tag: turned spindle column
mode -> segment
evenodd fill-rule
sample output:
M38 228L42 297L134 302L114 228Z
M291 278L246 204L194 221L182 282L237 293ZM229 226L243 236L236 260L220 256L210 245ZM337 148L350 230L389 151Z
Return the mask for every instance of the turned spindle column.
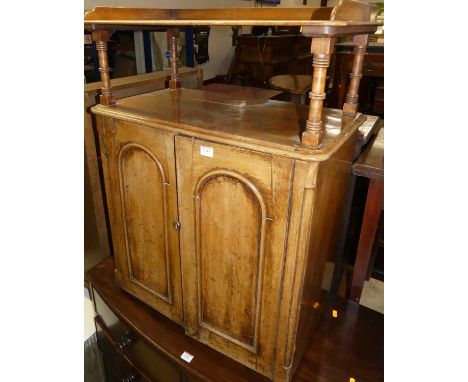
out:
M171 78L169 81L169 88L174 89L181 88L181 80L179 75L178 66L178 53L177 48L179 36L180 33L178 29L168 29L167 32L168 40L170 47L170 63L172 72L171 74Z
M343 114L351 115L355 115L357 111L358 107L358 95L360 80L362 77L362 71L364 59L368 43L368 35L356 35L353 40L354 44L354 57L352 71L349 76L350 76L350 83L343 108Z
M101 86L100 103L104 105L115 105L116 101L115 97L112 93L111 85L110 80L110 68L108 64L107 49L108 48L107 43L109 40L112 33L111 31L93 31L92 34L93 40L95 41L98 54L99 62L99 68L101 79Z
M330 56L333 51L336 38L312 38L311 51L313 55L313 66L314 68L312 85L310 95L310 100L309 115L306 124L306 128L302 136L301 141L304 145L308 145L316 148L321 144L323 136L323 125L322 116L323 102L326 96L325 87L327 71L330 61Z

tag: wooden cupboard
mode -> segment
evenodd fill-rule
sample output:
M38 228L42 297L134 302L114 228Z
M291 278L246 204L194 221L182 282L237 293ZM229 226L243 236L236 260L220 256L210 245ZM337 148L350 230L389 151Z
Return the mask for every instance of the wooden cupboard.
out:
M100 104L92 108L98 122L101 148L105 158L103 166L116 265L116 280L121 287L184 327L186 334L275 381L290 381L324 306L322 284L326 259L334 254L359 126L367 119L356 111L359 83L369 33L377 30L376 7L355 0L343 0L334 8L260 9L218 9L196 10L117 8L99 7L85 14L85 25L91 28L99 56L101 79ZM304 36L312 37L313 75L309 108L296 104L267 100L241 99L221 94L182 88L177 62L177 43L180 25L278 25L301 26ZM112 92L107 59L107 45L113 30L128 25L146 27L167 25L171 49L170 61L172 74L168 89L118 100ZM337 37L354 35L355 57L350 85L343 111L323 108L326 73Z
M285 381L290 379L323 307L322 282L325 262L334 252L358 129L366 117L358 114L352 122L340 129L341 111L326 109L324 145L319 150L300 146L296 127L304 121L308 107L279 101L237 100L225 95L190 89L168 89L116 101L116 106L97 105L93 109L98 122L107 197L116 265L116 280L121 287L185 328L187 334L273 380Z

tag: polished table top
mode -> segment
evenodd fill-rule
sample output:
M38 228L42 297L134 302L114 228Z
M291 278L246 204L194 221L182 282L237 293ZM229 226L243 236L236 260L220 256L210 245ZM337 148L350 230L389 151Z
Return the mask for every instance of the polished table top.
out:
M354 165L353 166L353 174L373 179L384 179L384 128L381 128L377 134L374 140L369 143Z

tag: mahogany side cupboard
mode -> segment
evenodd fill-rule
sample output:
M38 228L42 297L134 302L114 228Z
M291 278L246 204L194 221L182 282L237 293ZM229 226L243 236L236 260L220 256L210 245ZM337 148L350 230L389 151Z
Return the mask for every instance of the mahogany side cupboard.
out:
M376 30L377 24L369 20L375 12L369 5L350 0L341 2L337 8L304 8L298 13L279 13L275 10L245 9L230 14L220 10L149 10L97 8L85 15L85 24L92 27L100 55L102 81L101 104L92 108L98 128L118 285L185 328L186 334L275 381L289 381L312 334L323 306L321 285L326 260L335 249L359 126L366 122L366 116L353 111L356 89L351 86L344 110L322 109L322 93L329 53L318 53L316 57L310 107L272 100L237 99L227 94L181 88L174 46L177 42L177 31L171 31L173 76L167 89L115 100L110 84L105 48L106 28L123 24L138 25L176 25L256 23L283 20L310 28L313 52L329 50L331 37L342 33L363 35ZM304 13L315 9L324 21L337 14L352 15L356 6L365 14L355 22L315 21ZM354 87L359 85L357 64Z

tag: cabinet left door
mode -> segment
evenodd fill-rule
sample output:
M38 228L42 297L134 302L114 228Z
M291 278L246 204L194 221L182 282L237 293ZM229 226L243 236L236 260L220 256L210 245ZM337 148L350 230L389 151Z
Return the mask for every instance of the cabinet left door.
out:
M173 133L145 126L98 116L99 131L107 200L116 268L116 282L124 289L174 321L183 324L182 307L178 221Z

